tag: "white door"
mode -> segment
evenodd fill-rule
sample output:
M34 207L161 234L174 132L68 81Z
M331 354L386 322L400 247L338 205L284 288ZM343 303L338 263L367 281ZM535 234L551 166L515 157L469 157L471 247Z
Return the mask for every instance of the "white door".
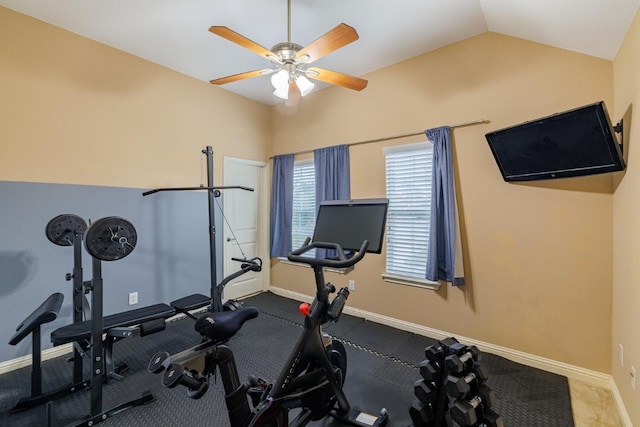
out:
M264 173L267 164L251 161L225 157L224 166L224 186L240 186L254 188L252 192L239 189L224 189L223 206L224 214L226 218L223 235L224 243L224 273L225 277L240 269L241 263L232 260L232 258L251 258L259 256L268 264L269 260L265 256L263 237L265 224L264 217L266 209L262 206L264 202ZM269 270L258 273L249 272L237 278L226 285L223 295L223 300L235 299L263 291L264 276Z

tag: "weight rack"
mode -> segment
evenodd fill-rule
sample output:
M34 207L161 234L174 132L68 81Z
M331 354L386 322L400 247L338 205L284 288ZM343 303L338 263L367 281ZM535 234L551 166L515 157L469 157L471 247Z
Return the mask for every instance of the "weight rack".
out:
M419 364L420 378L414 382L414 398L409 409L413 427L504 427L504 421L492 408L495 402L495 394L486 383L488 376L480 362L481 354L475 346L465 346L452 336L425 348L425 359Z

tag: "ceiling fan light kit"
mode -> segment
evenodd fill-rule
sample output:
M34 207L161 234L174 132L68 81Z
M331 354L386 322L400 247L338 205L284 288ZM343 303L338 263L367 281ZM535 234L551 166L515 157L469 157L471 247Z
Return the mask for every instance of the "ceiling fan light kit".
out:
M284 69L281 70L273 74L271 78L271 83L274 89L273 94L280 99L287 100L289 96L289 90L290 82L295 81L300 92L301 96L305 96L312 91L315 85L303 75L293 75Z
M295 106L299 103L301 98L313 90L314 85L308 78L358 91L364 89L367 85L367 80L333 71L314 67L306 69L307 65L336 50L360 38L355 29L343 23L337 26L305 47L290 41L290 0L288 0L288 38L287 42L278 43L269 50L247 38L224 26L211 26L209 31L257 54L270 61L276 67L272 69L263 69L246 72L211 80L210 84L221 85L249 78L272 74L271 81L275 96L284 100L287 106Z

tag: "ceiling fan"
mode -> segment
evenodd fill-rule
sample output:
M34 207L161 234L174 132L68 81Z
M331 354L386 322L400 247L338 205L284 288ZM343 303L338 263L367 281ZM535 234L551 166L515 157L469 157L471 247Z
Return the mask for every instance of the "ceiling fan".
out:
M287 10L288 14L287 21L288 26L287 41L276 44L270 50L224 26L210 26L209 31L243 47L263 57L271 62L275 67L245 72L211 80L210 84L221 85L249 78L272 74L271 81L274 88L274 95L285 100L285 106L296 106L300 101L301 97L309 93L315 87L307 78L359 91L367 86L367 80L333 71L315 67L308 67L308 65L326 55L360 38L355 29L343 23L340 24L317 39L304 47L291 41L291 0L288 0Z

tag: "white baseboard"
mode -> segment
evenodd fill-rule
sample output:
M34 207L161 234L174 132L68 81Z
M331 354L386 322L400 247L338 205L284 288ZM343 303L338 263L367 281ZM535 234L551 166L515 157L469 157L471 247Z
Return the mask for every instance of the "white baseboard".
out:
M0 375L18 369L31 366L32 362L32 354L27 355L0 363ZM63 345L46 349L41 352L41 360L44 361L69 354L73 352L73 344L66 344Z
M611 387L612 379L610 375L527 353L462 336L455 335L458 340L466 344L477 346L480 351L498 355L518 363L561 375L607 389ZM454 335L447 332L408 322L347 306L343 309L345 313L399 329L440 340ZM311 302L313 297L277 287L271 286L270 291L277 295L300 301Z
M622 424L626 427L633 427L633 424L629 416L624 403L617 386L615 382L611 379L609 386L609 388L612 392Z

